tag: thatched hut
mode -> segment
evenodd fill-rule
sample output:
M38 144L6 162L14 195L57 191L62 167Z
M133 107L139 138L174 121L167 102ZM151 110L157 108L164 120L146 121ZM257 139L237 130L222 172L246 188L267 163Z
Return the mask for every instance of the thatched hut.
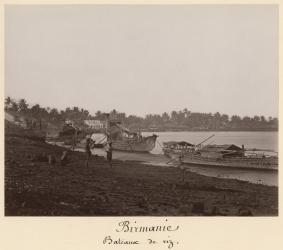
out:
M244 152L243 148L237 146L233 144L227 144L223 145L208 145L204 147L203 148L200 153L201 155L201 157L215 159L219 159L233 157L242 157L244 156Z

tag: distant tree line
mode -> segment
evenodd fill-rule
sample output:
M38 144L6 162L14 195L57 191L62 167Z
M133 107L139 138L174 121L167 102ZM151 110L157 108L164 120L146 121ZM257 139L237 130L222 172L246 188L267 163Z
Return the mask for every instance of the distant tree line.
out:
M48 107L46 108L42 107L38 104L32 105L32 106L27 103L25 99L21 99L17 101L9 97L5 98L5 111L16 112L28 118L35 119L39 119L53 124L65 122L67 120L72 120L75 124L79 126L83 125L83 121L87 119L91 119L92 118L88 111L84 109L76 107L71 108L69 107L64 110L60 110L53 108Z
M206 113L192 112L185 108L180 111L173 111L169 113L164 112L162 115L156 114L149 114L144 117L140 117L135 115L127 115L124 113L116 111L115 109L110 112L110 115L123 123L127 127L134 130L145 130L164 131L173 130L207 131L211 130L215 131L219 130L224 131L231 131L235 130L250 131L254 130L259 131L265 130L270 131L278 131L278 118L274 117L255 116L251 117L246 116L242 118L237 115L232 115L230 118L228 115L217 112L213 114L211 113ZM89 111L78 107L68 108L60 111L55 108L46 108L42 107L38 104L31 106L27 103L25 99L20 99L18 102L8 96L5 100L5 110L13 112L18 112L37 119L42 119L51 122L61 122L67 120L72 120L78 125L83 125L83 120L90 119L94 119L105 120L105 115L102 111L97 111L94 116L89 113Z

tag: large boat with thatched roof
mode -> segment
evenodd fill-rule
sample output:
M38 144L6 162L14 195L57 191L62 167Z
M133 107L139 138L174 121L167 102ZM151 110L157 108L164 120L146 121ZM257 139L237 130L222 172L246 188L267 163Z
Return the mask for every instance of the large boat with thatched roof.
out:
M154 134L150 136L142 136L141 133L137 132L132 132L126 128L122 126L120 122L118 121L113 121L113 120L107 122L107 131L106 133L109 140L111 140L113 150L117 150L133 152L149 152L153 150L155 146L157 135Z
M166 156L172 159L179 158L183 163L197 165L220 167L247 168L252 169L274 170L278 170L278 158L277 153L271 150L253 149L247 149L243 146L239 147L233 144L217 145L207 145L202 147L184 141L180 142L171 141L169 142L163 142L163 151Z

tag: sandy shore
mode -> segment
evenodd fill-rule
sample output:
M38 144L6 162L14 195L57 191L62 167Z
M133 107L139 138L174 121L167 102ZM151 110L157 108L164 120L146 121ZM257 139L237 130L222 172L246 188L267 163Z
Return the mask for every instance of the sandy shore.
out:
M173 167L168 167L145 165L138 162L114 160L112 170L108 165L104 157L93 157L89 168L85 168L85 155L81 152L69 152L69 163L65 166L61 166L58 161L54 166L49 166L45 155L52 154L58 159L65 149L42 142L13 135L5 135L5 216L12 216L94 216L228 216L250 215L259 216L278 216L278 187L272 187L235 180L203 176L186 170L185 182L181 181L180 170Z

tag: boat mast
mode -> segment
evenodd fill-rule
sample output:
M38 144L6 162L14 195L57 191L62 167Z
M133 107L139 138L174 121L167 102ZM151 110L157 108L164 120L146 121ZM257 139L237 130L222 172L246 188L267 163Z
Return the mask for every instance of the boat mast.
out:
M198 144L197 143L196 147L202 146L200 145L205 142L215 136L215 134L214 134L210 136L209 137L202 141Z
M105 129L105 133L107 141L108 142L110 138L110 130L109 132L110 124L109 120L110 114L108 113L105 114L106 118Z

